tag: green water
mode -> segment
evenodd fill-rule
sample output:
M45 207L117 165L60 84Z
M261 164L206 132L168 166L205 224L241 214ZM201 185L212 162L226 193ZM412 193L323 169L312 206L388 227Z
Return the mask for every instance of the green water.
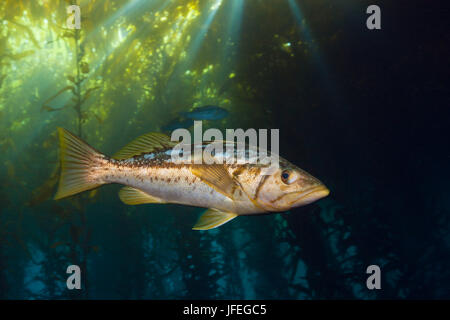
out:
M175 298L232 299L304 299L449 298L448 152L443 132L448 115L436 115L448 105L448 80L440 57L448 57L448 44L441 38L446 29L432 13L433 6L419 4L416 9L381 1L383 30L369 31L366 27L368 1L294 0L247 1L239 0L79 1L82 29L68 29L67 1L35 1L15 0L0 2L0 203L0 299L171 299ZM126 206L116 196L120 186L110 185L63 200L53 201L59 175L57 126L77 134L103 153L111 155L137 136L162 130L168 124L191 125L180 115L203 106L218 106L228 112L219 119L203 121L203 128L280 129L280 155L322 180L331 190L330 196L313 204L280 214L238 218L211 232L190 230L204 209L174 205ZM382 272L382 290L367 290L367 266L380 265ZM67 266L76 264L82 269L81 290L67 290ZM417 16L430 21L426 26L417 21Z

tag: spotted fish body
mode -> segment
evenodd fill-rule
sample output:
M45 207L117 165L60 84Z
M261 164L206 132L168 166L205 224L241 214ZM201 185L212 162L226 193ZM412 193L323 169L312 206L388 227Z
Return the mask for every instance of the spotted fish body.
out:
M66 130L60 128L61 156L62 170L59 187L55 200L110 183L118 183L126 186L118 193L121 200L127 204L164 203L172 203L209 208L193 229L209 229L220 226L239 215L248 215L284 211L296 206L308 203L327 195L329 191L320 181L281 158L280 167L270 174L263 172L269 165L235 162L228 165L225 160L231 156L240 157L234 152L215 153L213 157L220 163L206 164L198 164L174 159L171 155L175 143L162 134L148 134L140 137L128 145L111 158L100 153ZM192 149L199 148L203 151L208 143L194 145ZM249 157L248 151L244 156Z
M254 205L250 200L246 201L235 201L212 188L191 172L189 165L182 165L158 164L153 161L137 162L137 167L124 161L121 163L111 162L111 171L113 173L103 180L106 183L118 183L133 187L162 200L162 202L173 203L209 208L214 208L239 214L246 214L255 213L261 210ZM232 196L242 196L242 190L236 189Z

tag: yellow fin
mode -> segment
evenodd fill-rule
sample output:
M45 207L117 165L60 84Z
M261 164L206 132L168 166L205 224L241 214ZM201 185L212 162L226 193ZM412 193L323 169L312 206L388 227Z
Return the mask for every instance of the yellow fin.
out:
M124 204L133 205L153 203L165 203L165 201L159 198L155 197L152 196L138 189L133 188L126 186L128 187L123 187L119 192L119 197Z
M63 128L58 128L60 144L60 150L61 172L58 189L54 199L56 200L98 187L103 183L92 177L92 168L101 167L104 163L104 156L79 138Z
M216 209L208 209L198 220L192 229L195 230L207 230L219 227L220 226L237 217L237 214L226 212L220 211Z
M153 152L173 147L177 144L177 142L171 141L169 136L161 133L149 133L141 136L137 138L128 144L111 157L117 160L122 160L127 159L140 154Z
M191 167L191 172L217 191L230 198L233 199L233 195L236 188L240 188L239 184L231 177L226 169L223 165L217 164L211 164L209 165L195 165Z

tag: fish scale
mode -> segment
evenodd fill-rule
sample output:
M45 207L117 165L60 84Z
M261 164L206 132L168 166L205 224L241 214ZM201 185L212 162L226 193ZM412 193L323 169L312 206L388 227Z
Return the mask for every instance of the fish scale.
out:
M319 180L284 159L278 157L280 166L269 172L262 170L270 165L251 160L258 160L267 153L260 153L257 148L251 148L242 153L235 143L217 141L223 148L208 157L202 152L195 151L204 151L213 142L191 145L183 145L191 152L195 150L191 161L186 163L186 158L177 159L171 156L176 143L161 133L150 133L139 137L124 147L111 158L102 154L65 129L59 128L60 145L61 173L58 190L54 199L59 199L101 186L105 184L118 183L126 186L119 191L119 198L125 203L131 205L157 203L161 204L170 203L208 208L192 229L203 230L215 228L222 225L240 215L251 215L285 211L291 208L310 203L328 195L329 191ZM212 160L210 164L197 164L198 156L205 160ZM229 162L232 156L238 162Z

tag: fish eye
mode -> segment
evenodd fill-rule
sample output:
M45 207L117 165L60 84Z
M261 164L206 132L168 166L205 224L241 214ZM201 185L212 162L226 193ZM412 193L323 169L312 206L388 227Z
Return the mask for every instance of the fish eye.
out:
M283 170L281 174L281 178L282 180L285 184L289 184L290 183L289 179L291 175L291 172L288 170Z

